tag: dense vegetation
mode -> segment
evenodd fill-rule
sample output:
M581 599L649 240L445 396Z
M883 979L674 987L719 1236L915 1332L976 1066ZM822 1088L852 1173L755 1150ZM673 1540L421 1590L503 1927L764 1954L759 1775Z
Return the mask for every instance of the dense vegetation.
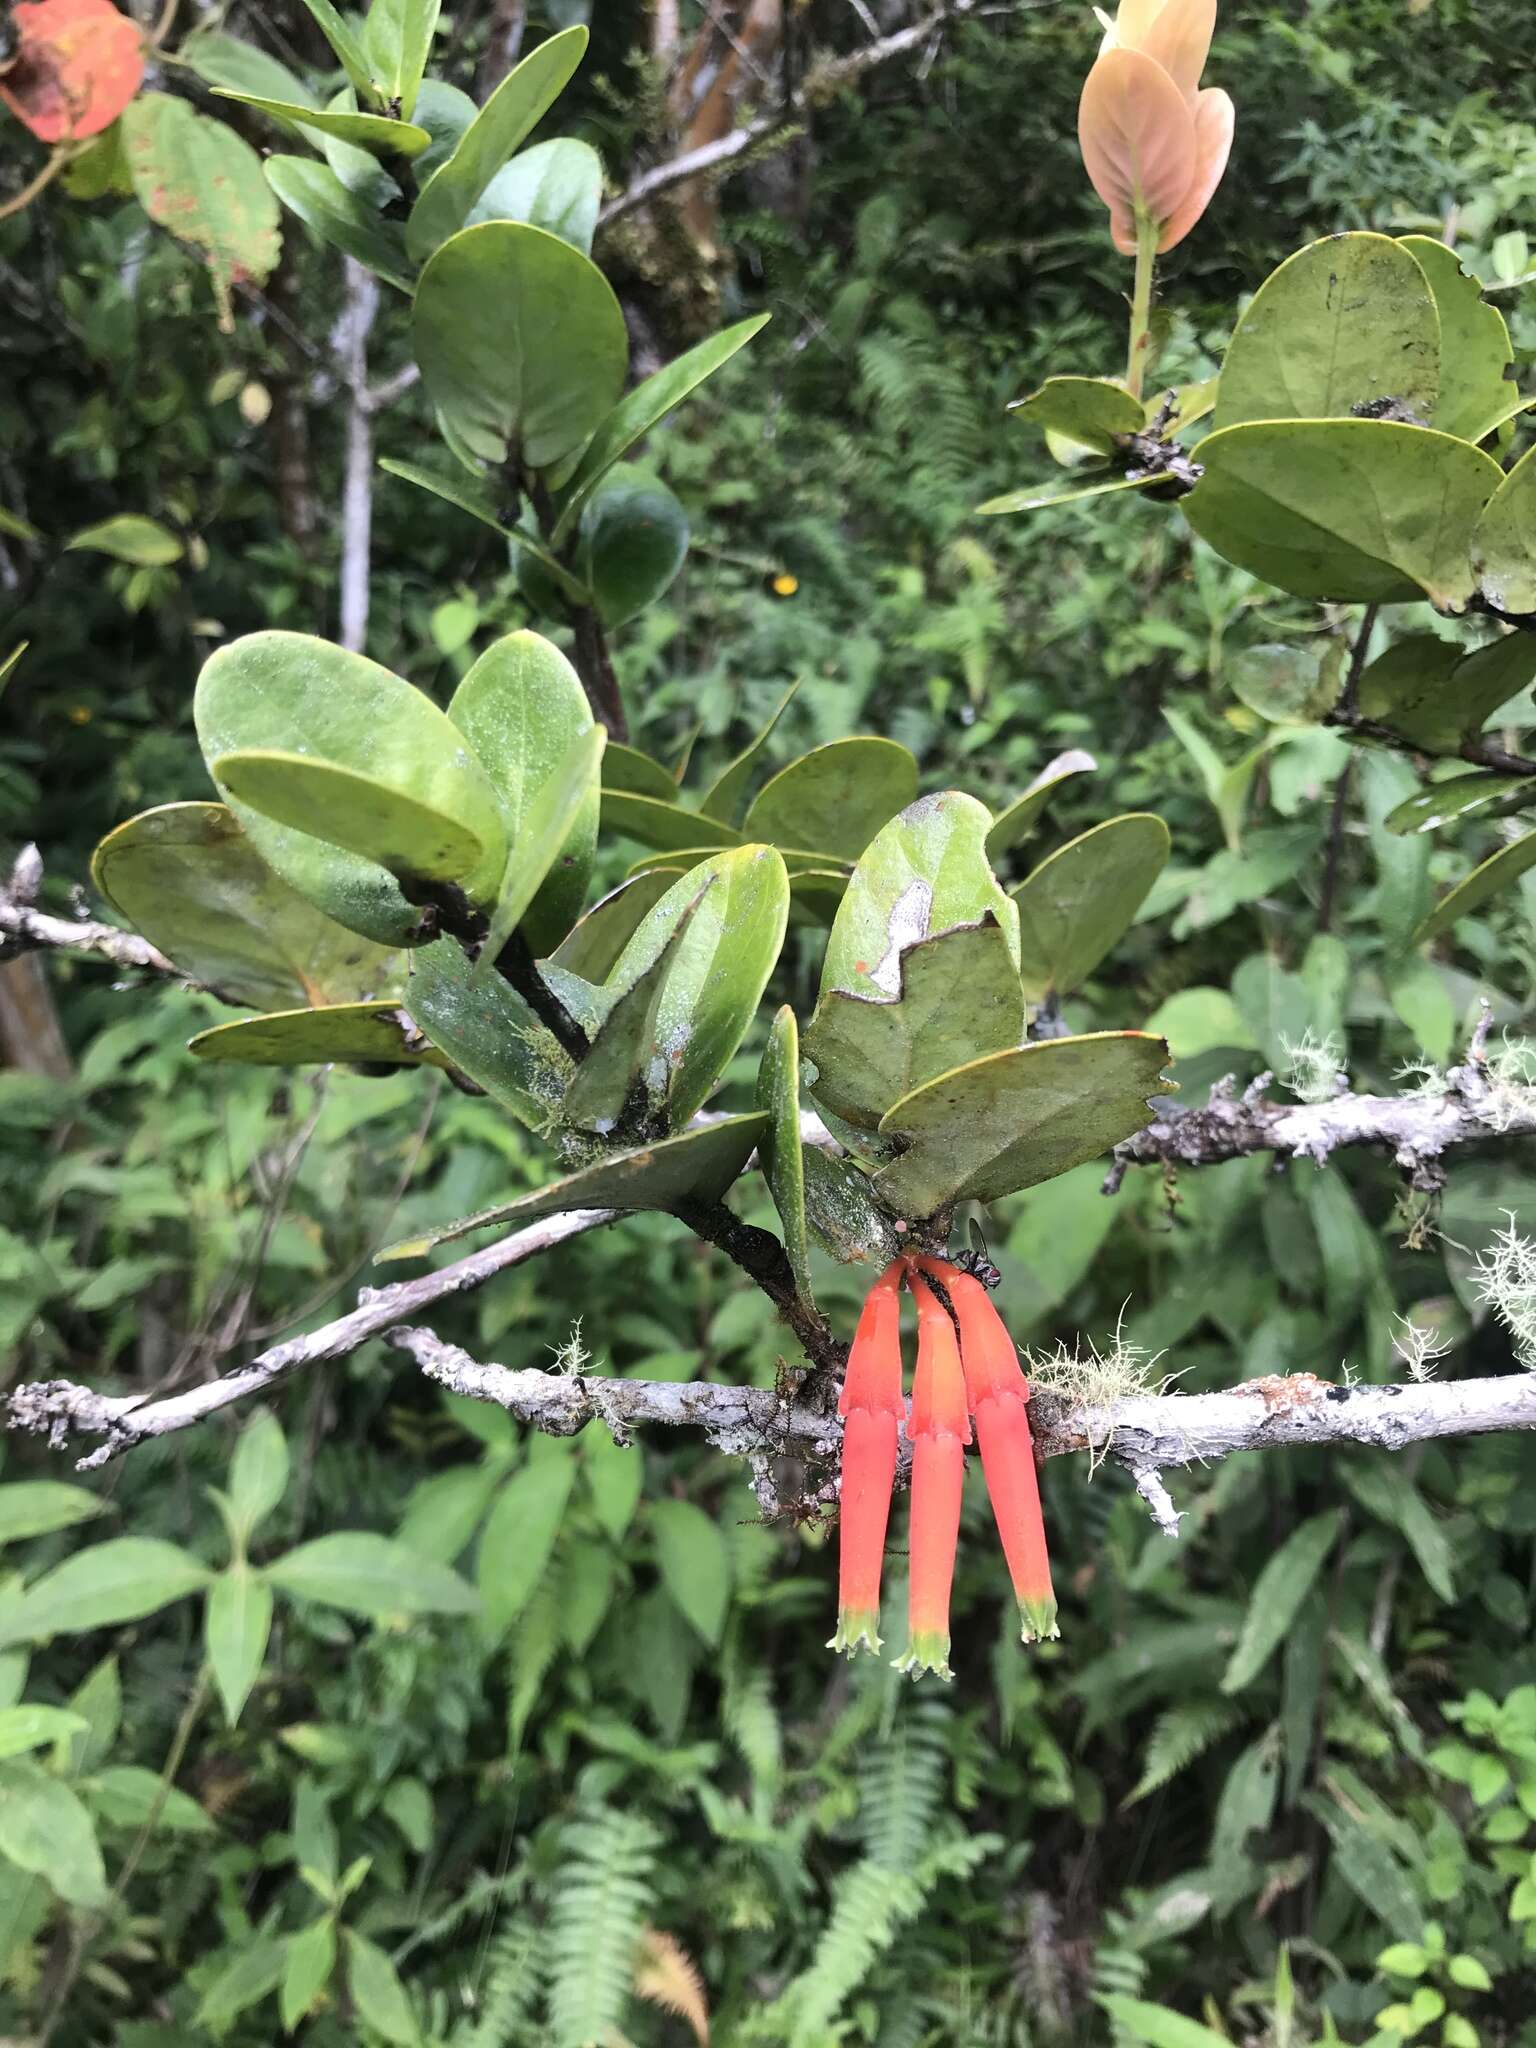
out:
M19 1588L108 1534L169 1542L208 1566L130 1625L93 1630L87 1605L41 1650L0 1653L0 1696L46 1713L10 1764L53 1818L41 1840L0 1820L0 2023L18 2039L130 2047L275 2038L496 2044L685 2040L701 1999L729 2044L1208 2044L1154 2004L1240 2043L1536 2044L1532 1443L1524 1435L1383 1452L1245 1453L1175 1480L1185 1533L1170 1545L1115 1465L1054 1459L1045 1476L1063 1640L1023 1652L990 1546L963 1542L950 1689L825 1655L834 1561L820 1514L761 1523L741 1466L679 1436L526 1438L495 1408L443 1396L377 1343L248 1412L138 1449L68 1494L46 1443L8 1443L0 1520ZM1119 371L1127 278L1077 161L1071 117L1093 39L1079 9L990 8L814 112L806 132L729 183L717 266L641 211L598 240L648 367L748 311L774 323L644 450L689 515L689 562L662 602L614 637L635 743L706 783L801 678L774 755L870 729L912 748L924 781L999 803L1068 747L1098 762L1064 786L1030 858L1115 812L1157 811L1175 852L1130 934L1067 1006L1073 1028L1166 1030L1186 1099L1267 1068L1315 1093L1318 1047L1363 1090L1454 1059L1486 995L1510 1091L1536 1084L1536 874L1425 951L1405 945L1438 891L1503 841L1496 817L1405 838L1383 822L1420 784L1400 756L1255 710L1249 650L1319 630L1319 612L1230 566L1133 496L1005 522L973 513L1044 466L1003 405L1057 370ZM1 853L36 839L62 909L103 833L133 812L203 789L190 689L213 645L263 625L334 634L346 388L341 262L290 226L281 270L218 326L205 269L124 196L53 192L0 224L3 656L24 639L0 739ZM11 1380L82 1377L136 1390L201 1380L251 1345L344 1307L380 1244L546 1179L538 1148L498 1110L426 1075L196 1066L183 1049L219 1006L60 956L48 963L70 1061L0 1072L0 1334ZM1497 1146L1458 1161L1442 1198L1411 1197L1387 1157L1357 1151L1280 1175L1260 1156L1100 1194L1100 1163L998 1204L986 1222L1012 1331L1038 1354L1151 1362L1192 1391L1276 1372L1402 1377L1406 1319L1430 1332L1448 1378L1529 1362L1531 1273L1491 1316L1478 1257L1536 1209L1530 1157ZM1448 233L1508 316L1526 389L1536 341L1528 291L1536 125L1512 3L1227 5L1211 68L1240 102L1235 165L1202 227L1165 269L1167 382L1216 370L1237 302L1301 241L1345 227ZM442 1311L435 1327L483 1357L656 1378L776 1381L788 1340L769 1303L667 1217L641 1216L585 1238ZM529 616L501 540L382 474L375 481L369 652L443 701L488 641ZM242 1710L204 1668L204 1620L250 1596L243 1570L345 1531L392 1536L417 1562L384 1590L345 1552L282 1571L271 1643ZM602 8L573 118L620 185L662 120L635 18ZM60 551L59 539L124 512L175 536L172 560ZM328 59L298 9L234 6L229 24L320 76ZM412 461L428 426L419 386L377 416L377 453ZM810 1012L822 936L794 926L774 991ZM404 361L404 309L386 301L367 343L375 383ZM819 1303L847 1331L866 1280L817 1257ZM852 47L856 11L811 8L814 35ZM750 1103L758 1041L732 1065L724 1105ZM471 19L444 69L469 85L479 52ZM602 879L617 882L636 849L604 845Z

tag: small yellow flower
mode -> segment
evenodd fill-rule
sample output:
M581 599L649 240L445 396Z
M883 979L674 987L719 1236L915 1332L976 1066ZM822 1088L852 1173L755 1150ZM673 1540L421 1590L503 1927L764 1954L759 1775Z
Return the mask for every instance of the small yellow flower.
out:
M799 579L789 572L781 572L773 577L771 587L774 594L782 598L787 598L796 594L799 588Z

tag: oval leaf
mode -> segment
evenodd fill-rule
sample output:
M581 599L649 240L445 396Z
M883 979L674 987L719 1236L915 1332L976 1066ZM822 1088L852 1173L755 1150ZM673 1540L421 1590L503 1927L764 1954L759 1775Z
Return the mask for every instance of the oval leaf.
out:
M472 1613L479 1603L473 1589L452 1570L399 1543L370 1532L338 1532L301 1545L263 1567L263 1577L274 1587L286 1593L370 1618L436 1613Z
M801 1298L812 1301L809 1267L804 1160L800 1129L800 1063L798 1025L791 1006L780 1007L771 1025L757 1080L755 1107L770 1118L759 1145L763 1171L783 1226L785 1247Z
M1440 320L1427 276L1407 246L1384 235L1362 232L1330 236L1292 255L1260 288L1238 323L1222 365L1214 423L1218 430L1251 421L1312 420L1369 416L1367 408L1393 407L1390 417L1430 425L1440 389Z
M379 996L399 985L400 955L376 946L325 917L267 866L227 806L181 802L146 812L118 827L96 848L91 871L97 887L113 906L187 975L214 988L228 1000L266 1010Z
M914 802L918 779L916 761L907 749L890 740L854 736L821 746L785 767L766 784L749 807L742 829L747 836L782 846L823 851L855 861L885 824Z
M724 1118L641 1149L610 1157L538 1190L387 1248L378 1255L379 1262L419 1256L441 1244L480 1229L508 1223L522 1225L549 1215L583 1209L673 1209L678 1202L716 1200L736 1179L766 1127L768 1117L757 1113Z
M1164 1041L1145 1033L1120 1032L1059 1039L1027 1045L956 1069L894 1105L882 1122L881 1133L905 1144L899 1157L875 1176L875 1190L894 1214L923 1218L961 1198L988 1201L1050 1179L1103 1154L1147 1124L1149 1098L1165 1088L1160 1072L1169 1055Z
M459 231L430 257L416 290L412 345L429 395L460 450L497 467L515 458L537 470L553 466L587 440L622 388L628 359L627 329L614 292L590 261L557 237L527 224L493 221Z
M1440 391L1431 424L1439 430L1470 442L1481 441L1509 416L1522 401L1506 373L1514 357L1509 331L1501 312L1484 300L1480 283L1446 244L1423 235L1401 237L1401 245L1419 262L1433 295L1440 323Z
M337 1063L365 1066L430 1065L441 1067L450 1064L395 1001L370 1002L271 1013L214 1027L190 1039L188 1048L196 1058L215 1062L280 1066Z
M1025 994L1035 1001L1076 989L1125 933L1167 860L1171 842L1165 823L1151 814L1131 814L1108 821L1065 845L1032 872L1013 894L1018 907L1021 972Z
M602 195L603 167L596 150L578 139L561 137L520 152L494 176L467 215L465 225L496 219L526 222L557 236L585 255L590 255Z
M1471 543L1479 594L1495 610L1512 617L1536 616L1536 447L1531 448L1500 483L1479 520Z

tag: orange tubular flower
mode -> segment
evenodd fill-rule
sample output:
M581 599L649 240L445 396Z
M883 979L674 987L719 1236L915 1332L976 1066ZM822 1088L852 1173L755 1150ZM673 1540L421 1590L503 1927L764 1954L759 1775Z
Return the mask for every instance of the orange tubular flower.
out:
M850 1353L838 1410L844 1421L840 1499L840 1592L838 1628L828 1647L854 1655L862 1645L877 1653L881 1647L878 1629L882 1564L897 1458L899 1424L904 1414L900 1328L901 1261L893 1261L867 1295Z
M913 1447L909 1601L909 1647L897 1667L916 1676L930 1670L949 1680L949 1607L961 1509L965 1447L971 1440L960 1351L951 1319L934 1294L909 1269L909 1279L919 1312L918 1354L908 1435Z
M1113 237L1122 253L1137 254L1142 232L1159 254L1176 246L1203 215L1225 170L1233 139L1235 110L1227 92L1199 86L1215 25L1216 0L1122 0L1114 22L1099 14L1107 33L1085 84L1079 108L1079 142L1091 182L1110 211Z
M1011 1338L983 1286L975 1278L941 1261L924 1261L925 1268L941 1281L953 1304L960 1328L960 1347L968 1402L972 1413L987 1486L1019 1606L1022 1638L1026 1643L1059 1635L1027 1405L1030 1393Z

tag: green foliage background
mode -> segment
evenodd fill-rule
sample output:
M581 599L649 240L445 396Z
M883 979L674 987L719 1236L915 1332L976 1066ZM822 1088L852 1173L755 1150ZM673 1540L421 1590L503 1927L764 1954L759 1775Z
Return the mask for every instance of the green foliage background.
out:
M290 1462L250 1553L264 1563L343 1529L391 1538L420 1563L423 1614L383 1620L350 1580L280 1602L271 1651L237 1727L203 1682L200 1600L185 1586L138 1622L0 1655L0 1690L80 1718L0 1769L0 2031L123 2048L272 2040L291 1938L331 1915L350 1933L348 1993L302 2024L309 2042L669 2043L686 2028L631 1992L642 1927L665 1930L697 1960L721 2043L1207 2045L1196 2018L1233 2041L1535 2043L1533 1444L1521 1438L1376 1454L1243 1456L1178 1483L1186 1534L1171 1547L1117 1473L1057 1460L1046 1477L1064 1641L1021 1654L980 1499L967 1500L951 1692L827 1658L834 1562L818 1525L761 1527L738 1467L686 1442L521 1441L499 1412L445 1400L377 1344L289 1389L276 1408ZM1310 730L1273 745L1226 682L1240 650L1311 619L1134 505L978 524L973 506L1030 478L1037 451L1001 408L1049 371L1117 368L1126 280L1076 162L1071 115L1089 41L1079 10L1045 6L957 25L920 79L900 68L823 112L789 161L731 186L723 310L773 309L773 327L646 451L688 508L696 542L682 580L617 645L639 743L714 772L799 675L782 754L862 728L903 740L933 786L999 797L1068 745L1098 756L1051 814L1053 843L1116 811L1153 808L1171 825L1175 858L1128 939L1068 1010L1077 1029L1172 1020L1184 1093L1285 1061L1282 1039L1331 1035L1358 1087L1451 1055L1483 990L1511 1033L1532 1021L1536 881L1466 923L1432 966L1398 954L1436 888L1497 842L1474 820L1446 843L1386 835L1380 819L1417 784L1388 756L1359 758L1332 915L1321 916L1324 826L1349 750ZM112 823L203 786L189 719L192 677L213 640L264 625L334 631L334 539L299 545L278 522L272 433L241 394L307 381L317 499L336 503L341 419L325 337L338 305L338 266L300 244L284 301L317 355L250 310L218 334L201 272L126 202L46 205L0 225L0 495L45 534L144 509L197 544L178 565L139 568L7 543L7 638L35 642L5 699L0 805L7 842L40 841L61 902ZM209 1371L228 1347L334 1311L380 1241L538 1183L544 1167L507 1119L424 1076L297 1078L191 1065L181 1048L215 1006L54 963L77 1074L67 1083L0 1073L0 1333L14 1378L115 1374L134 1387ZM1508 1333L1475 1317L1470 1256L1536 1196L1531 1164L1509 1154L1459 1166L1434 1235L1404 1211L1390 1166L1361 1156L1278 1178L1258 1159L1100 1197L1096 1167L1001 1206L991 1224L1013 1331L1037 1347L1122 1330L1193 1389L1294 1368L1393 1377L1393 1320L1418 1304L1454 1341L1446 1372L1508 1369ZM1170 376L1210 372L1238 299L1299 241L1342 226L1445 226L1489 278L1533 219L1536 119L1515 0L1261 5L1227 5L1211 70L1240 100L1238 155L1211 215L1166 269ZM636 1218L511 1275L438 1322L481 1355L621 1373L773 1381L784 1342L766 1303L665 1219ZM485 639L525 617L493 536L381 479L370 651L443 699ZM224 1571L230 1544L210 1497L259 1426L238 1417L150 1446L91 1480L92 1519L30 1521L19 1487L69 1476L43 1445L8 1447L0 1529L27 1583L93 1541L156 1537ZM577 124L618 167L648 122L629 9L602 21ZM627 227L605 252L668 355L717 319L715 294ZM43 1770L82 1799L103 1845L110 1898L5 1831ZM379 423L380 453L411 459L425 423L414 393ZM783 993L808 1009L817 955L804 934L785 953ZM849 1328L857 1280L818 1268L819 1298ZM190 1806L145 1791L174 1748ZM1536 311L1506 297L1528 381ZM402 358L388 306L373 343L381 370ZM755 1046L725 1100L748 1102Z

